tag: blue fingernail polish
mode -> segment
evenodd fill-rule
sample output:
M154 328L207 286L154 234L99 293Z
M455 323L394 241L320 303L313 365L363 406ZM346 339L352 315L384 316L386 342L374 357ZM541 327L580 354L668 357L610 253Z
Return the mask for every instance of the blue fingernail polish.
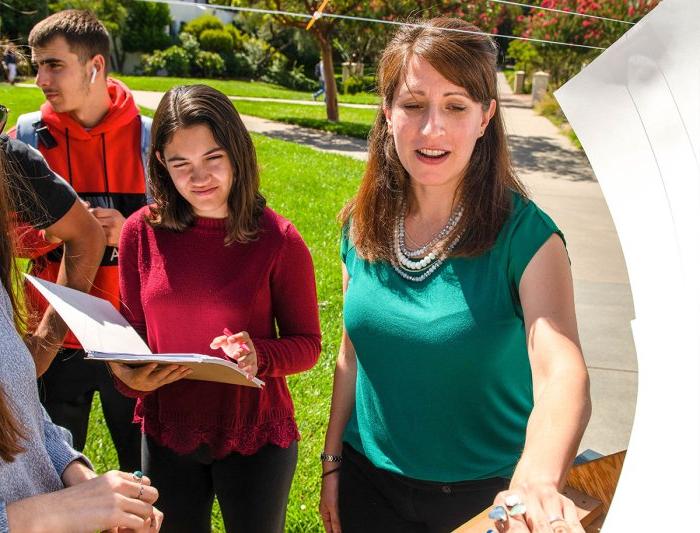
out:
M502 506L496 506L490 511L488 515L489 519L496 521L505 521L508 516L506 509Z

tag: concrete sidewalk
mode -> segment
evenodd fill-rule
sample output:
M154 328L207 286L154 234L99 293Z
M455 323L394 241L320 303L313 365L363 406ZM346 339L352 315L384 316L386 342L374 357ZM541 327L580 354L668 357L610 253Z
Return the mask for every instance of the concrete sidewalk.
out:
M339 135L315 129L298 126L247 115L241 115L242 120L249 131L263 134L277 139L300 143L319 150L348 156L361 160L367 160L367 141L351 137ZM155 110L159 103L163 93L150 91L132 91L136 102L140 106ZM238 99L253 101L263 101L284 102L302 105L323 105L325 104L305 101L268 99L266 98L230 97L234 101ZM361 104L347 104L348 106L373 108L377 107Z
M556 222L565 234L572 263L580 337L590 374L593 403L593 415L580 449L591 448L603 454L626 449L632 424L636 400L637 375L636 356L629 322L634 316L631 294L624 260L614 226L599 186L585 156L546 119L534 113L528 104L527 97L513 95L503 76L499 73L499 90L514 163L520 176L530 190L534 199ZM366 141L244 115L244 122L250 130L277 138L308 145L316 149L366 159ZM161 93L133 91L137 104L153 109L157 107Z
M590 448L602 453L612 453L626 448L635 412L637 384L637 363L630 322L634 317L632 298L623 255L612 220L600 188L585 156L549 120L536 114L519 97L514 98L504 78L500 75L499 90L502 96L504 115L514 162L519 175L530 190L534 199L555 221L565 234L572 266L580 337L590 375L593 404L593 414L580 449Z

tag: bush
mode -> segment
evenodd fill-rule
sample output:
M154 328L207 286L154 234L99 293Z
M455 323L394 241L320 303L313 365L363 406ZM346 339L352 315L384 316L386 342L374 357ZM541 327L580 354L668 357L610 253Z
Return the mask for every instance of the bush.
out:
M296 90L305 91L312 91L318 88L318 84L316 81L310 79L304 74L302 66L296 65L291 68L288 67L288 60L282 55L283 60L277 57L273 60L272 64L262 77L263 81L274 83Z
M225 62L221 55L214 52L201 50L199 44L193 35L184 32L180 34L181 45L171 47L163 51L156 51L152 54L143 56L142 60L144 75L158 75L161 71L165 70L169 76L183 77L193 75L207 77L219 77L225 72Z
M225 64L225 72L227 76L249 79L253 77L253 68L248 57L244 52L233 51L226 54L221 54Z
M193 61L197 54L200 50L200 45L198 41L194 35L187 32L181 32L179 35L181 46L186 52Z
M222 30L217 30L209 29L203 31L199 37L199 43L202 49L207 51L221 53L226 53L233 50L233 39L229 32Z
M125 52L141 52L150 53L156 50L163 50L173 43L166 29L172 22L167 4L152 4L148 2L130 2L128 9L128 14L126 19L124 32L121 38Z
M362 81L359 77L349 76L342 85L343 94L355 94L362 91Z
M273 63L273 56L277 55L282 56L277 51L266 42L258 38L245 35L243 37L243 50L249 62L251 69L251 74L255 79L262 77Z
M220 76L224 73L225 67L224 59L217 53L208 51L199 51L196 56L195 61L195 65L199 74L204 77L211 78Z
M243 46L243 37L239 29L232 24L228 24L224 26L224 30L231 36L233 43L233 48L236 50L241 50Z
M530 73L541 64L541 58L536 48L530 42L524 41L514 40L509 43L507 50L507 57L511 58L514 62L514 70L522 70L529 74Z
M190 56L186 50L179 46L172 46L162 51L158 50L149 55L144 55L142 59L144 75L157 75L160 71L165 70L169 76L189 76L191 63Z
M376 78L373 76L364 76L360 77L354 76L350 76L342 85L343 94L355 94L361 92L371 92L376 90Z
M162 51L156 51L151 54L145 54L141 56L141 68L144 74L153 76L158 75L165 70L165 59Z
M202 33L206 30L224 30L224 25L215 15L206 14L189 21L183 28L183 32L193 35L197 39L199 39Z

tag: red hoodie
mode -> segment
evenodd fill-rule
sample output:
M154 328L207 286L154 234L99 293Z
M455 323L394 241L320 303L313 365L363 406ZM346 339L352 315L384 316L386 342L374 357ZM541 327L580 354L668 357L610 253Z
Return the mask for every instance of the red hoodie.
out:
M92 207L108 207L118 209L125 218L146 204L145 178L141 157L141 127L139 111L128 88L120 81L109 78L107 84L112 107L99 124L87 130L67 114L55 112L47 101L41 106L42 120L57 143L56 147L48 148L40 142L38 148L46 159L50 167L69 182L81 198L89 202ZM108 246L94 282L92 294L110 300L119 310L118 252L116 248ZM47 252L46 242L35 238L30 245L33 250L26 250L29 241L24 237L22 246L28 256L35 257L33 275L52 281L56 280L62 255L62 248ZM32 306L43 314L46 305L45 300L29 289ZM64 342L64 346L71 348L81 348L77 340L70 332Z

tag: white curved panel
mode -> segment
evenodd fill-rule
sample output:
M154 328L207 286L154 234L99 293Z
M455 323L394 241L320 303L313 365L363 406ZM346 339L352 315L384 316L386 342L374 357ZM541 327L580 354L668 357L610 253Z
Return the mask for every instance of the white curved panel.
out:
M668 526L669 514L681 501L700 501L700 70L700 3L695 0L666 0L555 94L584 148L605 196L621 242L629 274L636 314L633 326L639 369L638 402L627 456L614 501L603 529L604 533L663 530Z

